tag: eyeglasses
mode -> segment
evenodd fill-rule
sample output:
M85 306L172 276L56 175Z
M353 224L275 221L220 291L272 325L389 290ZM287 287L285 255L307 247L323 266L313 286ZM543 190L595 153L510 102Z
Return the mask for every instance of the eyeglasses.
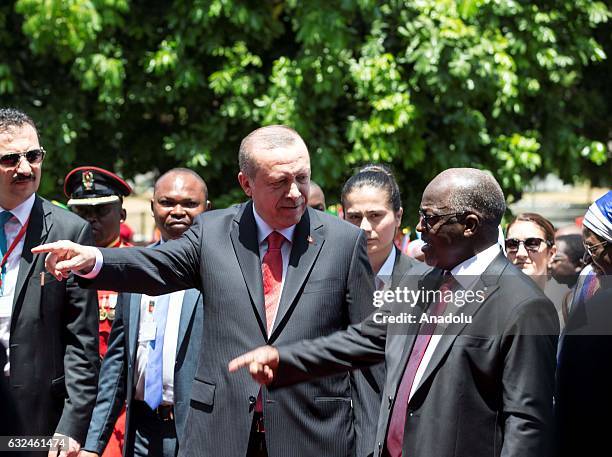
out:
M432 229L435 224L435 222L432 223L432 219L439 219L443 217L449 217L449 219L439 226L441 226L445 224L453 217L461 216L469 212L468 211L464 211L452 213L427 215L423 212L425 211L419 208L419 215L424 224L425 229L428 231Z
M45 150L41 147L40 149L35 149L24 152L18 153L13 153L5 154L0 156L0 166L5 167L14 167L18 165L23 157L31 164L36 164L41 163L43 159L45 154Z
M584 248L587 253L592 257L594 256L595 250L594 248L596 248L599 246L605 246L608 242L608 240L604 240L604 241L593 245L589 245L585 243L583 243Z
M515 238L509 238L505 240L505 247L507 252L517 252L522 243L527 251L532 252L537 252L540 248L541 244L544 243L548 246L552 245L551 241L544 240L540 238L535 237L531 237L524 240L520 240Z

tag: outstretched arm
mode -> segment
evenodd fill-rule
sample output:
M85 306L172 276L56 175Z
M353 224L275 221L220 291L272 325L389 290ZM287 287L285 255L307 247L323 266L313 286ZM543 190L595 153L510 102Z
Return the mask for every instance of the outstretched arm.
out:
M60 280L68 277L72 272L85 277L77 279L80 287L126 292L145 293L149 295L159 295L182 289L201 288L200 266L201 258L200 245L201 231L197 222L178 240L170 240L162 245L151 249L139 247L120 249L98 249L63 240L34 248L33 253L48 253L44 263L48 271Z
M96 247L83 245L67 240L58 241L38 246L32 249L32 253L37 254L46 253L45 268L59 281L69 276L71 272L76 272L80 274L86 274L92 271L96 263L97 252L100 253Z
M247 368L254 380L261 384L271 385L275 387L285 386L365 367L384 361L385 336L386 331L385 327L374 323L372 317L368 317L364 322L350 327L346 330L312 340L307 340L285 346L274 347L270 346L263 346L233 359L229 364L229 372L234 372L242 368Z

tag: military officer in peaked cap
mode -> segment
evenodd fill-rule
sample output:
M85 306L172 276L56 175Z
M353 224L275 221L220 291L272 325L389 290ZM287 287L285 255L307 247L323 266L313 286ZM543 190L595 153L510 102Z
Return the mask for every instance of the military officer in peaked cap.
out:
M119 176L102 168L91 166L83 166L74 169L67 174L64 181L64 193L69 199L67 204L71 210L89 222L91 226L96 246L101 247L124 247L129 245L120 239L120 224L126 219L126 211L123 207L123 197L130 195L132 190L130 186ZM100 357L104 357L108 347L108 342L113 321L115 317L115 308L117 300L117 292L98 290L98 297L100 321L99 325ZM102 457L120 457L122 453L125 425L125 412L122 412L117 421L111 438Z

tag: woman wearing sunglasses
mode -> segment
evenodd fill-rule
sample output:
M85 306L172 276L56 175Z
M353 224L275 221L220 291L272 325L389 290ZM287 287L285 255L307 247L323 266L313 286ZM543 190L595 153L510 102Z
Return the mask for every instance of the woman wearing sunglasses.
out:
M557 251L554 242L554 228L551 222L539 214L533 213L521 213L508 225L505 243L506 252L509 260L531 278L544 290L548 276L548 264Z

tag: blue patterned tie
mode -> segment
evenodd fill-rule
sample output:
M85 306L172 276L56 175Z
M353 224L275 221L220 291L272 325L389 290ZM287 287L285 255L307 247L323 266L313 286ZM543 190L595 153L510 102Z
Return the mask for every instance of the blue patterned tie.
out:
M12 218L13 214L9 211L3 211L0 215L0 260L3 258L8 248L7 243L7 239L5 231L5 225L8 220ZM6 271L6 264L4 264L0 273L0 277L3 285L3 282Z
M163 346L170 294L157 297L154 310L154 318L156 325L156 333L155 340L150 342L148 357L145 372L145 381L144 400L152 410L156 409L162 402L163 381Z

